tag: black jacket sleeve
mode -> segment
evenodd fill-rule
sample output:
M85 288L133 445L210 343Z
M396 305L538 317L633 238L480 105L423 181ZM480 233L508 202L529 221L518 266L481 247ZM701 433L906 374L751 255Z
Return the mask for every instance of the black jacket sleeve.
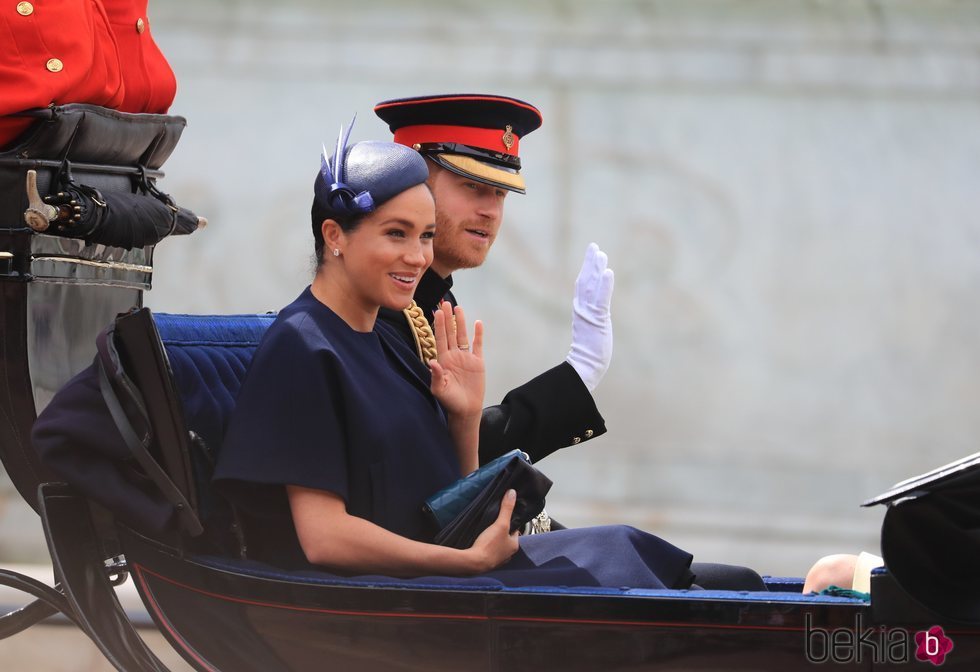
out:
M536 462L563 447L587 441L606 432L606 427L592 396L577 373L566 361L508 393L499 405L484 408L481 422L479 455L481 465L515 448L525 451Z

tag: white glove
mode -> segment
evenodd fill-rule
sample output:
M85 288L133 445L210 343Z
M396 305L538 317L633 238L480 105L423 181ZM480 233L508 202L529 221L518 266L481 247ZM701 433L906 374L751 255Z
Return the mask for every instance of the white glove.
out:
M613 348L613 336L610 307L614 284L614 273L607 266L607 256L594 242L587 247L585 259L576 281L575 297L573 301L572 344L566 360L576 371L590 392L594 390L609 367Z

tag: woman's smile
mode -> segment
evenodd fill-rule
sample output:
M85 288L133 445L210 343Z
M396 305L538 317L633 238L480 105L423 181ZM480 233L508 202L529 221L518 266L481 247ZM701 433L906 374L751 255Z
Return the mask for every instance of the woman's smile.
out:
M421 274L417 273L402 273L389 273L389 277L393 279L398 287L407 291L413 291Z

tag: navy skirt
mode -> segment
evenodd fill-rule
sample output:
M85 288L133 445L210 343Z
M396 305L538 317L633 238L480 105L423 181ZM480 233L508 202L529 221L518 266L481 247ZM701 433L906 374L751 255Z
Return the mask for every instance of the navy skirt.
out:
M692 555L653 535L629 526L615 525L560 530L547 533L520 537L520 549L507 564L480 576L495 579L508 586L592 586L660 589L689 587L693 576L690 571Z

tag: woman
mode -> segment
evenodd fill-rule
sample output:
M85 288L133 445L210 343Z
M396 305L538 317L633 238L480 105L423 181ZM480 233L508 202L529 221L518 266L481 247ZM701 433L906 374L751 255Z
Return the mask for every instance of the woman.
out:
M655 537L627 527L586 528L519 538L508 531L514 493L505 496L499 517L467 550L435 546L421 509L424 499L477 467L478 431L483 399L482 325L475 323L471 343L462 310L443 305L434 322L438 355L429 372L392 329L376 319L380 306L401 310L410 303L417 282L431 261L435 216L425 160L410 148L389 143L363 142L348 148L343 138L330 164L325 160L315 183L312 219L318 268L310 288L279 314L257 351L242 388L217 465L215 483L245 514L251 557L294 569L317 565L346 574L489 576L509 585L603 585L645 587L688 587L690 555Z

